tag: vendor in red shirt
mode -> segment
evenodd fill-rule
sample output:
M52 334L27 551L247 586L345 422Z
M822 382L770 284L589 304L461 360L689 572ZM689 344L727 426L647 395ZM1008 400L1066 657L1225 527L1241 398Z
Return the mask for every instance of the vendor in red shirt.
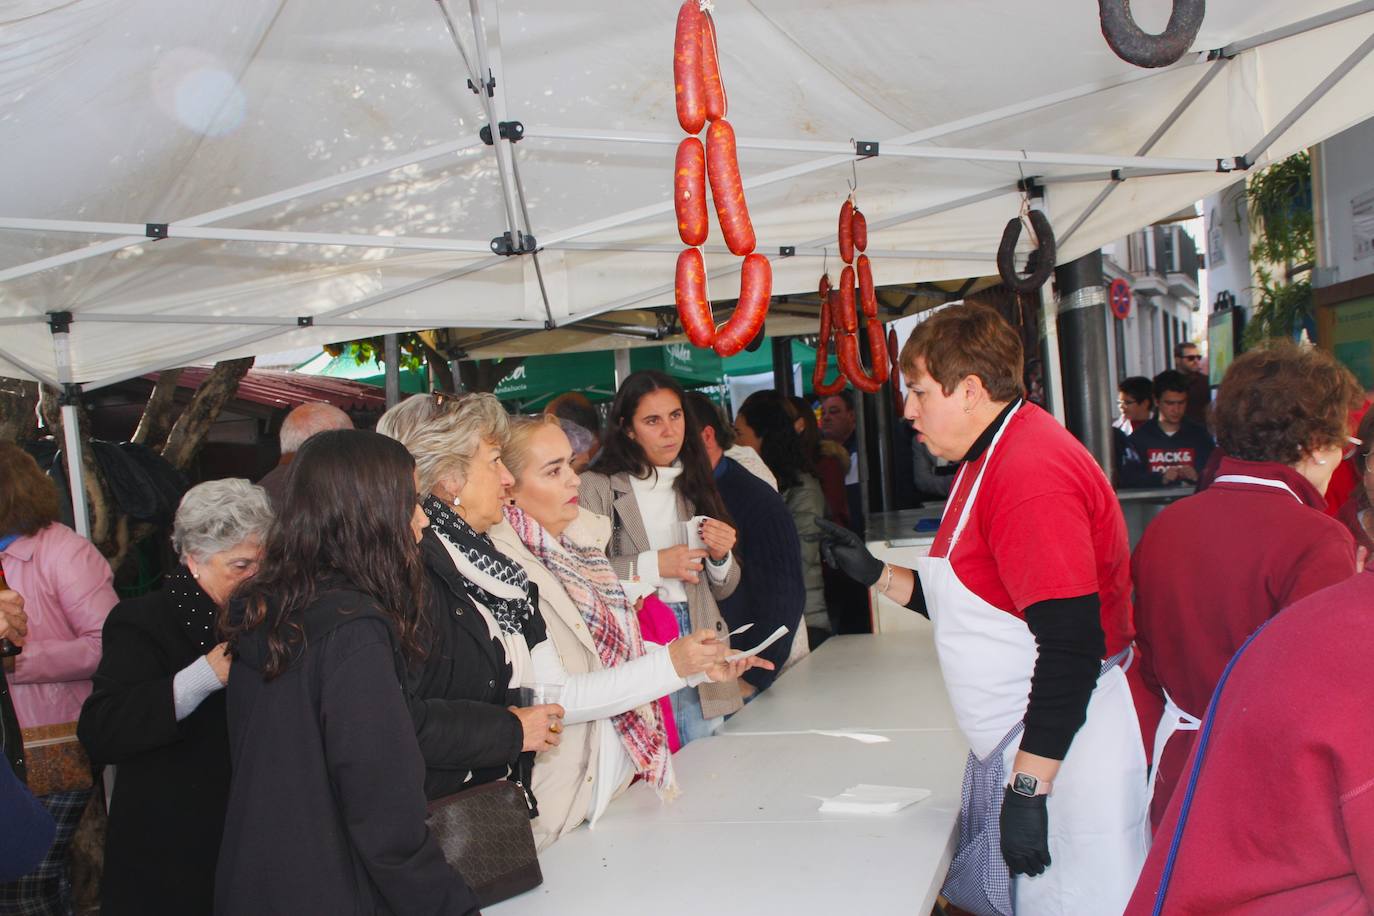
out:
M971 747L962 803L970 824L1001 832L987 847L1006 864L990 858L971 862L978 848L965 830L943 892L954 903L973 910L969 894L1005 895L1008 870L1016 876L1002 911L1021 915L1119 912L1127 902L1146 852L1143 745L1121 662L1133 637L1127 531L1112 487L1089 453L1044 410L1023 400L1021 342L1016 332L990 307L967 305L945 309L918 326L901 351L900 367L907 390L904 414L933 455L962 463L931 553L912 570L877 562L856 536L829 524L822 551L852 577L931 619L945 685L961 729Z
M1128 916L1152 914L1350 914L1374 912L1374 730L1368 727L1369 710L1374 706L1374 680L1369 677L1370 646L1374 646L1374 573L1364 572L1314 594L1281 612L1239 655L1209 716L1210 732L1190 805L1185 792L1175 793L1127 912ZM1177 852L1162 906L1156 907L1165 865L1176 837Z
M1349 532L1323 512L1324 490L1346 444L1347 410L1360 393L1352 375L1327 352L1286 342L1272 342L1237 359L1227 371L1213 409L1213 419L1224 455L1215 481L1206 491L1168 506L1150 523L1134 553L1132 575L1136 588L1136 638L1143 684L1166 708L1154 738L1155 779L1151 823L1158 825L1177 786L1200 719L1226 663L1254 630L1288 604L1353 575L1356 551Z

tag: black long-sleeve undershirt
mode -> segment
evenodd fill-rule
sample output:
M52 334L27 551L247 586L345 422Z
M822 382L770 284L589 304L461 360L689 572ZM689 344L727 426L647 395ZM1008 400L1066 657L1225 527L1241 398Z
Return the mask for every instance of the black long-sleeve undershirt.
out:
M1060 761L1066 756L1074 736L1086 719L1086 710L1097 680L1105 650L1105 635L1101 625L1099 596L1095 593L1072 598L1046 600L1030 606L1024 611L1027 625L1036 641L1038 653L1031 681L1024 731L1020 750ZM913 593L905 606L928 618L929 612L918 575L913 569Z

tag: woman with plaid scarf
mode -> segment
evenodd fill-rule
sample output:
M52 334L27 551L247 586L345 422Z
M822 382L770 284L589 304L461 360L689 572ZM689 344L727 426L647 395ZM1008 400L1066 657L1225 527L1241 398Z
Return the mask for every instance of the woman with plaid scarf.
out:
M578 506L579 477L572 471L573 448L557 423L545 418L513 420L501 454L515 480L504 521L489 532L498 549L521 565L537 588L540 608L554 653L533 659L538 682L565 684L561 701L567 711L561 745L539 753L532 777L541 812L533 827L541 849L586 820L594 822L636 776L645 780L666 800L676 794L663 718L655 699L702 681L732 681L752 666L772 667L756 657L728 664L720 660L729 648L710 631L692 633L662 647L643 642L635 611L604 551L612 529L609 519Z

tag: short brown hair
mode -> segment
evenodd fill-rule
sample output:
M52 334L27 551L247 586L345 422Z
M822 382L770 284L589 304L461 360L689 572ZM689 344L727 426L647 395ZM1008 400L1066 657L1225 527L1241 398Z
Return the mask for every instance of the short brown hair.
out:
M54 483L39 467L36 461L18 445L11 443L0 443L0 512L0 535L18 534L31 537L60 518L60 504L58 491Z
M1352 374L1327 351L1286 340L1269 340L1233 361L1221 384L1212 413L1218 442L1228 455L1248 461L1272 461L1292 466L1314 448L1344 445L1348 434L1349 412L1362 402L1362 392Z
M1024 395L1022 344L1016 331L991 307L978 304L965 304L946 308L917 325L900 352L899 365L904 374L915 374L917 359L923 359L927 373L937 381L948 397L965 377L975 374L980 380L994 402L1005 402Z

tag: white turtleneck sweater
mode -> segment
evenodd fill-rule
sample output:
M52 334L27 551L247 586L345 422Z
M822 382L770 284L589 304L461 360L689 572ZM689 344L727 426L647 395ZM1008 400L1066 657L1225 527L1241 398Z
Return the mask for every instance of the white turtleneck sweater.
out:
M683 580L661 577L658 566L658 551L683 543L682 523L688 520L679 516L674 484L683 471L679 463L669 467L656 468L655 473L646 478L631 477L631 483L651 549L640 554L636 563L636 573L642 582L656 586L658 597L666 603L685 603L688 599ZM732 558L728 553L725 562L718 564L709 560L705 565L707 574L713 582L722 583L728 574Z

